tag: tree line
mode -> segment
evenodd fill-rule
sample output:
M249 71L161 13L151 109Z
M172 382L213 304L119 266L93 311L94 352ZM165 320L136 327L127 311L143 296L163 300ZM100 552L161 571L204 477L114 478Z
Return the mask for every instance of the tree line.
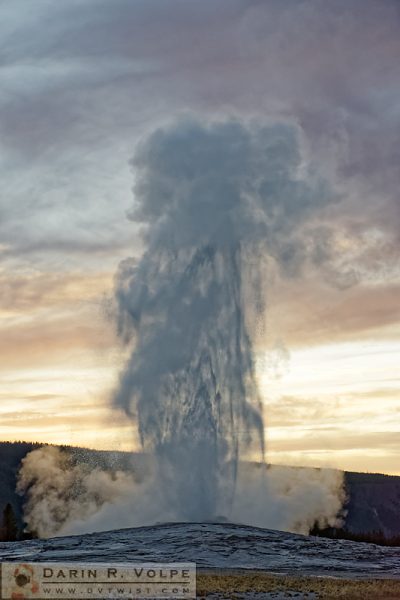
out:
M3 511L2 520L2 524L0 528L0 540L8 542L11 541L15 541L19 539L21 533L18 527L17 520L16 516L11 504L7 503Z
M359 542L371 543L382 546L389 546L400 547L400 535L390 536L386 536L382 530L374 530L363 533L358 533L352 532L344 528L332 528L334 527L320 528L317 523L316 523L310 531L309 535L321 537L338 540L347 540Z
M0 530L0 542L8 542L31 539L38 537L32 533L27 533L23 531L23 529L19 528L17 518L11 503L7 503L3 510L1 523Z

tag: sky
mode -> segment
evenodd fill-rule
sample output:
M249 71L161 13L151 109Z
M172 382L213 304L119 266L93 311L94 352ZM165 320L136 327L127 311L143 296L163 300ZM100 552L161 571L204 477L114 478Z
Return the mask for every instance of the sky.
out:
M313 231L319 232L321 258L289 278L275 273L267 285L265 322L256 344L257 372L264 409L268 460L275 463L322 466L400 474L400 262L400 102L400 4L395 0L70 0L3 0L0 5L0 368L0 439L42 441L122 450L139 447L134 426L109 404L126 351L117 339L111 313L114 276L122 259L141 256L142 242L136 225L126 217L134 202L131 160L139 140L159 127L189 115L208 122L228 118L269 123L290 123L298 129L306 156L334 190L338 199L312 221Z

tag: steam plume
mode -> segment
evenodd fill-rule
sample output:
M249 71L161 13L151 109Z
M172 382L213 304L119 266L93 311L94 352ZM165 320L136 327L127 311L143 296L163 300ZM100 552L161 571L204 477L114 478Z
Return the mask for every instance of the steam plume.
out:
M240 452L254 440L262 457L264 452L263 421L255 377L250 316L264 311L263 284L264 258L273 258L286 274L294 274L298 269L306 250L298 231L301 221L332 199L326 188L303 163L295 128L284 125L266 126L248 125L235 121L206 124L188 120L153 133L139 146L132 162L136 180L134 189L135 203L129 218L141 225L146 250L138 262L127 260L121 265L116 284L119 334L126 342L133 337L133 351L121 375L114 402L137 420L142 444L156 454L159 470L159 479L165 493L181 518L201 520L230 510L234 496Z
M77 463L73 460L71 454L54 447L49 446L33 450L23 459L18 478L17 491L26 495L27 500L24 509L24 517L28 525L28 531L37 533L41 537L48 537L61 531L67 523L84 521L98 512L104 503L112 503L122 498L127 491L131 492L134 484L130 474L119 471L109 471L97 468L93 469L89 464Z
M31 451L23 461L19 474L18 489L25 497L24 516L28 531L35 532L42 538L56 535L79 534L129 527L152 525L157 522L171 522L182 517L162 494L151 462L145 461L146 465L135 464L132 471L109 466L95 468L85 457L73 456L71 452L53 447L45 447ZM274 529L303 533L307 533L316 522L322 527L339 525L340 521L338 517L344 500L343 472L327 469L274 467L268 468L263 465L242 462L239 466L237 488L231 513L227 515L231 521Z
M150 524L159 521L212 519L219 515L248 524L306 532L315 521L334 525L343 500L342 475L333 471L254 468L243 462L245 450L256 451L259 459L264 455L264 425L256 380L253 347L255 328L265 309L266 277L273 262L286 277L297 273L309 251L302 229L334 196L304 161L295 127L284 125L267 126L233 121L205 124L188 119L153 133L139 145L133 160L135 205L129 217L140 226L145 248L140 260L127 259L121 264L116 280L118 332L131 349L114 396L114 402L137 422L143 447L153 455L155 466L139 484L130 473L86 469L85 465L73 464L54 449L35 450L24 460L18 487L29 495L25 515L29 527L44 535Z

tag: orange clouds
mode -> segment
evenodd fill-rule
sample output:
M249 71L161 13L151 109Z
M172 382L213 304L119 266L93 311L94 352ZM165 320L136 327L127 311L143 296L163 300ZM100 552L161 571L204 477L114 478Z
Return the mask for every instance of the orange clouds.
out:
M106 321L102 304L103 294L111 289L112 280L110 275L102 273L97 274L73 273L29 273L27 276L8 274L3 271L0 276L0 282L3 292L0 302L2 317L0 344L0 369L15 369L69 362L83 352L88 354L100 350L106 351L114 344L113 329Z
M34 312L42 308L49 309L62 306L72 302L76 304L90 301L97 298L112 286L112 277L111 273L81 272L68 272L34 271L30 270L25 273L23 271L16 274L10 270L9 271L1 270L0 275L0 284L2 292L0 299L0 308L4 313L13 315L21 313Z
M261 392L265 406L268 461L280 463L329 466L351 469L398 472L397 459L400 449L396 427L399 417L399 388L393 358L400 336L400 283L365 283L343 290L333 288L310 275L302 279L273 280L267 290L266 328L258 340L258 353L263 353L277 338L289 349L289 359L285 368L260 374ZM18 438L105 448L133 449L138 447L134 425L109 407L108 398L117 377L121 353L117 346L112 324L106 320L103 297L112 290L112 273L62 273L29 272L26 276L2 271L0 275L2 328L0 340L0 367L3 377L0 417L0 438L10 440Z
M382 339L391 338L400 339L400 283L394 282L383 285L360 284L346 290L338 290L314 279L303 279L280 282L270 290L270 302L268 312L268 323L270 335L280 337L290 346L305 346L371 337Z

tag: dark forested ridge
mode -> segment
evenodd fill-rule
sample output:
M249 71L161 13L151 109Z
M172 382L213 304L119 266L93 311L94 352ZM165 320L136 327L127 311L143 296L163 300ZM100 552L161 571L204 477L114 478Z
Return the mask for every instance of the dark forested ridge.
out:
M312 532L317 535L327 535L331 537L339 537L384 543L389 540L400 542L400 477L380 474L345 472L345 481L347 500L345 521L341 529L320 531L317 527ZM8 503L12 507L19 529L23 530L23 508L24 498L16 493L17 474L23 458L31 451L45 445L23 442L0 442L0 518ZM143 455L116 451L102 451L76 447L59 446L69 452L74 462L90 464L95 467L112 471L119 470L127 471L134 468L136 472L147 465Z
M21 537L24 528L23 517L23 511L24 497L16 492L17 479L22 459L31 451L47 445L39 443L21 442L0 442L0 539L2 536L2 524L3 512L8 504L10 504L15 515L19 531L18 535ZM124 470L130 470L132 461L132 454L127 452L121 452L101 451L78 447L62 446L58 447L67 451L72 455L73 461L89 464L102 469L106 469L112 471L117 469Z
M10 504L16 516L18 522L21 527L22 523L22 512L23 498L16 494L15 490L16 486L17 474L22 460L30 451L44 445L25 442L0 442L0 519L8 502Z

